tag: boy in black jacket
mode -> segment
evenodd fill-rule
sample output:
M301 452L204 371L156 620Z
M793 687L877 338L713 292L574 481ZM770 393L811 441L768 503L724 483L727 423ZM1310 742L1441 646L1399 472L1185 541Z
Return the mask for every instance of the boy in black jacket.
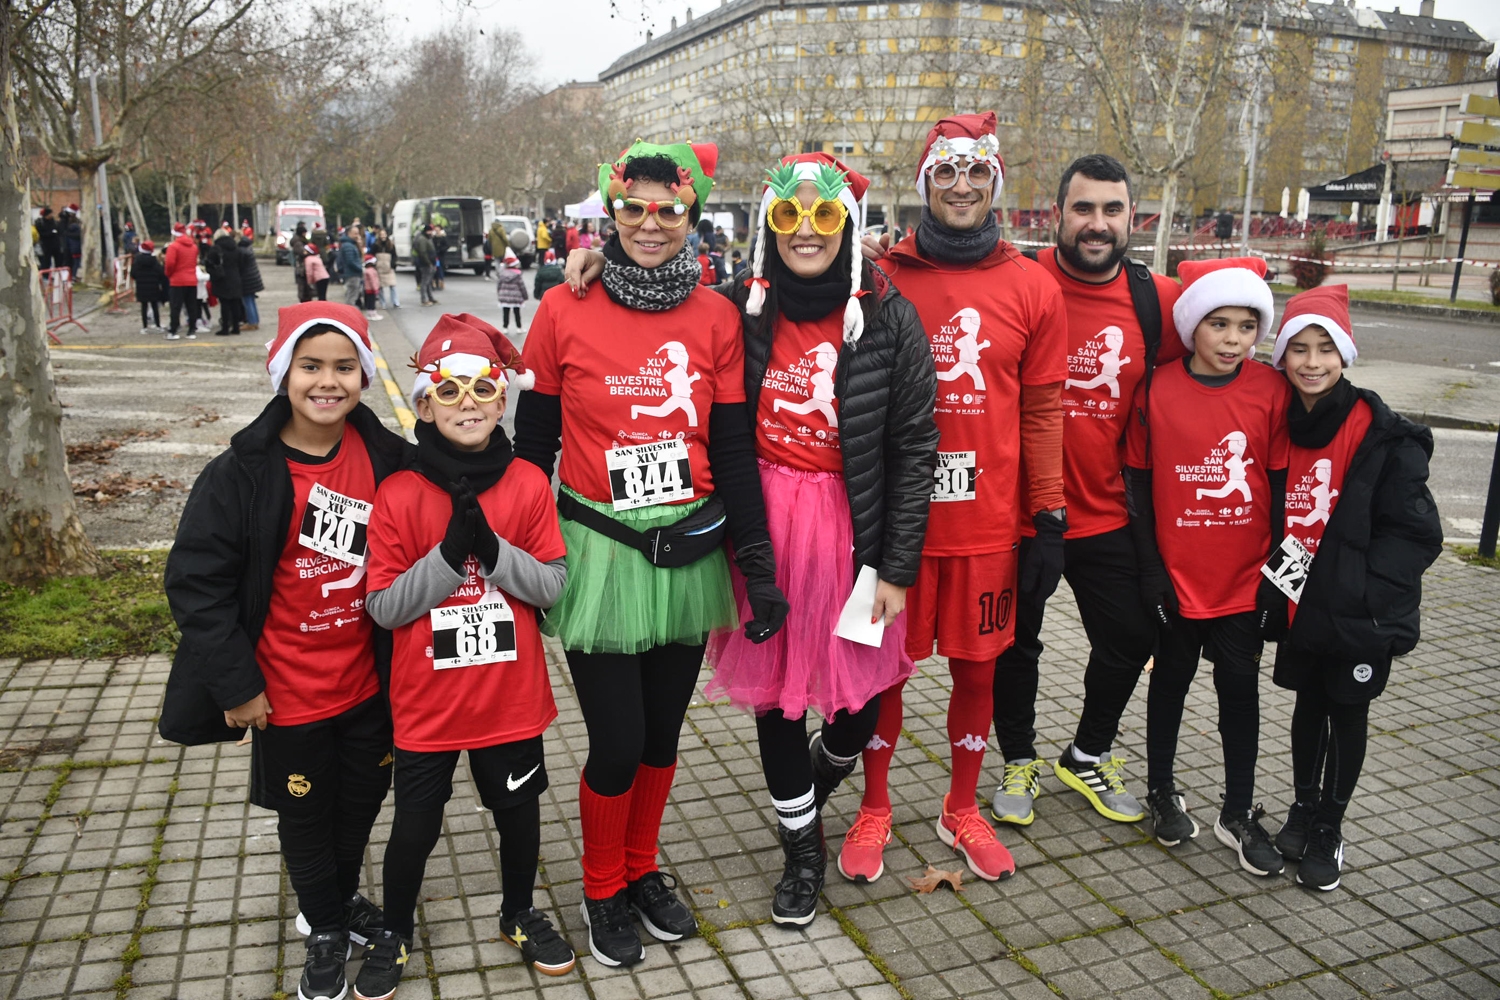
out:
M360 869L371 829L391 782L391 722L379 674L389 670L390 638L364 613L366 529L378 482L408 464L411 449L359 401L360 391L376 377L366 320L351 306L314 302L282 309L267 365L275 395L258 418L232 438L230 448L202 470L184 510L166 571L166 593L182 636L169 679L159 727L164 738L189 745L233 740L253 725L251 802L278 812L282 854L300 906L298 929L308 937L299 1000L335 1000L346 992L344 966L351 938L361 943L383 925L382 913L358 893Z
M1442 525L1426 481L1433 442L1431 431L1392 412L1376 393L1353 386L1341 373L1357 357L1345 284L1312 289L1290 300L1274 349L1273 363L1284 370L1293 390L1287 416L1290 443L1285 540L1264 571L1272 586L1262 586L1267 638L1280 639L1273 676L1275 684L1298 692L1290 727L1296 799L1275 842L1284 857L1300 861L1297 882L1326 892L1339 886L1343 859L1341 821L1361 771L1366 748L1369 703L1385 689L1393 657L1409 653L1418 641L1422 575L1441 551Z

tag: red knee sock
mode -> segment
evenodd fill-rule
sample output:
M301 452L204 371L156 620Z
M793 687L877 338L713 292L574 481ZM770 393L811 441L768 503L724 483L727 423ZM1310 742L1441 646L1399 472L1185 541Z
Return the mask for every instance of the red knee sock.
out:
M660 825L677 766L675 760L670 767L660 768L639 764L636 772L624 842L624 871L626 881L633 881L658 868L657 860Z
M590 788L585 778L580 778L579 809L583 838L582 866L585 896L595 899L609 898L626 886L625 844L634 788L621 795L609 797L600 795Z
M891 808L888 785L888 774L896 743L899 738L903 720L902 693L905 683L904 679L881 694L878 717L875 731L862 753L864 780L863 808L888 812Z
M949 658L949 668L953 686L947 718L948 737L951 745L952 767L948 807L950 811L956 812L976 806L976 791L992 720L995 660L977 661Z

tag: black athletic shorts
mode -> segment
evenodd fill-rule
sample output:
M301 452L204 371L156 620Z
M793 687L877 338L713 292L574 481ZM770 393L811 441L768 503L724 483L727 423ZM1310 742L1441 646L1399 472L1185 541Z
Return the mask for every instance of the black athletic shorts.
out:
M421 751L395 750L395 804L397 809L413 811L441 810L451 797L453 776L461 753L467 751L470 769L482 804L492 810L501 810L537 797L548 788L542 737L538 735L530 739L463 751Z
M393 744L388 702L383 694L377 694L331 718L293 726L270 725L253 733L250 799L255 806L310 815L343 801L382 801L390 787Z
M1257 612L1245 612L1206 619L1188 619L1173 615L1171 626L1160 632L1157 659L1159 665L1164 660L1177 669L1184 669L1189 663L1195 671L1200 652L1203 658L1229 673L1239 675L1256 675L1260 671L1263 642L1259 632L1259 616Z
M1322 656L1292 647L1286 641L1278 645L1272 679L1278 686L1296 691L1313 690L1321 686L1329 699L1338 704L1356 704L1371 701L1384 692L1391 670L1392 660L1387 654L1360 659Z

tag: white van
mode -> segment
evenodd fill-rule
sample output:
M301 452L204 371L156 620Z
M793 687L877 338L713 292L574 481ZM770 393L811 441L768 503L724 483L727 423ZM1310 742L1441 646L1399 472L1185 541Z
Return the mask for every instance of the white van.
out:
M275 221L276 243L275 258L278 265L290 263L290 242L298 224L305 224L309 236L314 228L326 228L325 215L322 205L316 201L302 200L287 200L277 203Z
M419 199L405 199L397 202L392 210L390 232L396 248L396 266L413 266L411 247L413 237L428 223L441 227L446 231L448 243L444 256L445 270L469 268L477 275L486 271L486 234L495 217L494 200L470 196L440 196Z

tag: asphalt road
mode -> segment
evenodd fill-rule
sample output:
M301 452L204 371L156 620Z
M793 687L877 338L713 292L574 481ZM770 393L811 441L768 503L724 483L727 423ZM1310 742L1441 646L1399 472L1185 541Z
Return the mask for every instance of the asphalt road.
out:
M1500 375L1500 323L1463 321L1414 315L1357 310L1351 315L1361 358L1380 359Z

